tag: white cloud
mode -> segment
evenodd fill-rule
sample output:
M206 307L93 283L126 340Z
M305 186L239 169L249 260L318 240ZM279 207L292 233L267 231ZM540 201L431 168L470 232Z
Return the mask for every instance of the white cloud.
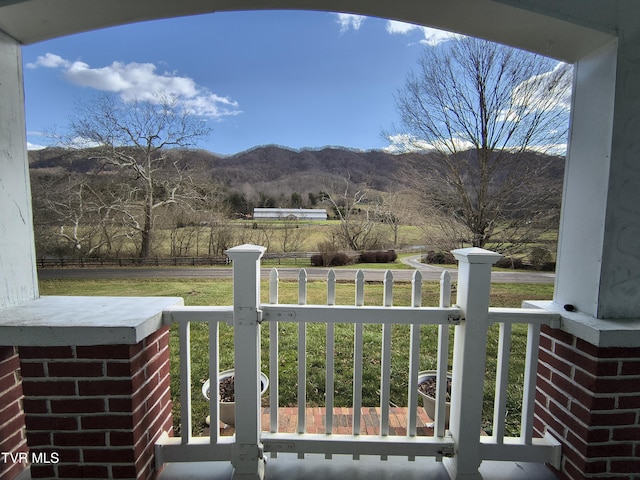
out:
M27 142L27 150L41 150L47 148L47 147L42 145L34 144L30 142Z
M434 150L434 146L425 141L418 139L407 134L397 134L389 137L391 144L382 149L386 152L394 154L399 153L404 153L422 151L429 151Z
M434 143L430 143L424 140L412 136L408 134L400 134L388 137L391 143L386 147L383 150L389 153L397 153L426 152L435 150L458 151L464 151L475 147L473 143L461 138L453 138L439 140Z
M66 60L59 56L51 53L47 53L42 56L38 56L36 62L26 64L27 68L34 69L41 67L49 68L68 67L70 63Z
M340 27L340 32L345 32L351 29L358 30L367 17L353 14L337 13L336 16L336 20Z
M531 77L514 88L512 95L514 104L519 105L532 105L544 110L556 108L561 108L569 112L571 105L571 92L570 83L572 80L571 67L566 64L559 62L552 70L536 76Z
M436 46L441 43L448 41L455 37L455 34L441 30L393 20L388 20L386 24L387 33L405 35L415 31L421 32L424 38L419 42L430 46Z
M225 97L220 96L203 87L198 86L193 79L170 72L158 73L156 65L149 63L140 63L134 62L128 63L116 62L104 67L95 68L84 62L80 61L70 62L55 54L48 53L37 58L37 62L26 65L30 68L36 68L40 67L61 69L66 79L70 82L79 86L118 94L124 102L130 102L135 100L148 101L157 101L159 94L176 98L184 106L200 116L216 119L226 116L240 113L237 102Z

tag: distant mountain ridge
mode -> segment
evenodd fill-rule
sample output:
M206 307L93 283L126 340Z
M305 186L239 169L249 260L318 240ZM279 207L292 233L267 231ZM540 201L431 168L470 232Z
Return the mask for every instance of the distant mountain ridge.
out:
M225 184L228 188L240 190L249 188L258 192L276 192L288 195L293 192L317 192L332 185L343 188L346 177L353 184L365 183L374 190L388 191L393 183L398 184L397 174L406 154L393 154L378 150L363 151L338 147L328 147L298 150L276 145L268 145L253 148L233 155L219 155L203 150L187 150L184 154L185 169L200 168L214 179ZM32 170L48 171L52 174L65 172L86 173L96 169L100 162L91 158L91 150L66 150L58 148L29 151L29 163ZM550 181L562 181L564 162L559 158L558 165L550 174ZM430 154L421 154L428 162Z

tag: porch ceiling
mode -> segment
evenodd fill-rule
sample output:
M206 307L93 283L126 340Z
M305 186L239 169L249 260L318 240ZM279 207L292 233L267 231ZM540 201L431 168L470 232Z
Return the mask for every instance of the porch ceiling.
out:
M0 29L23 44L29 44L57 37L111 26L148 20L225 11L279 9L341 11L402 20L490 39L547 55L572 63L615 37L616 26L613 21L614 8L603 12L602 2L569 0L550 2L546 0L452 0L445 2L438 0L401 0L372 2L368 0L183 0L138 0L134 2L127 0L0 0Z

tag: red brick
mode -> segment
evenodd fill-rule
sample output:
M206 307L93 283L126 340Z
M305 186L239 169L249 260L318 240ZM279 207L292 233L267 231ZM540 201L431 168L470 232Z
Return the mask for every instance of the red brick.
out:
M118 380L82 380L78 382L78 391L81 396L100 396L123 395L130 395L132 392L132 386L129 380L122 379Z
M600 459L596 460L590 461L585 462L583 469L585 474L591 475L591 478L594 478L593 475L602 474L607 472L607 461ZM610 478L607 475L607 480ZM597 476L600 477L600 475Z
M48 362L48 373L49 377L103 377L103 362Z
M20 366L21 368L21 373L23 377L45 377L44 366L44 362L21 362Z
M129 466L113 465L112 468L112 475L114 479L123 478L137 478L137 473L134 465Z
M97 416L83 417L81 419L81 430L113 430L132 429L133 427L131 417L127 415L95 415Z
M55 432L53 435L53 443L56 447L79 446L106 446L106 433L102 432Z
M46 431L69 430L78 430L78 418L74 416L64 416L38 415L26 415L25 422L28 431Z
M556 342L560 342L569 345L573 345L576 339L577 338L570 334L559 329L553 329L543 324L541 331L546 335L547 335Z
M576 366L587 372L593 372L597 369L598 363L597 359L586 355L572 347L567 346L563 344L555 344L554 353L568 363ZM617 365L616 370L612 374L617 374Z
M155 358L151 359L145 367L145 372L148 378L156 372L162 369L169 360L168 350L166 355L157 355Z
M0 397L2 400L2 404L9 405L13 403L21 400L23 395L23 391L20 384L17 384L15 387L3 393Z
M47 403L47 400L43 398L37 398L33 399L31 398L27 398L23 400L23 405L25 412L32 413L50 413Z
M42 478L56 478L57 476L54 469L53 465L32 465L30 468L31 478L35 479Z
M47 359L74 358L73 350L71 346L43 347L32 347L22 346L18 349L20 358L25 360L32 359Z
M616 397L592 397L590 404L585 406L591 410L611 410L615 409L616 405Z
M588 435L588 427L579 422L576 418L564 409L552 402L551 401L549 410L550 414L554 416L560 424L572 431L579 437L584 438Z
M132 449L89 449L85 448L83 451L83 457L85 462L90 463L133 463L135 460Z
M611 444L589 445L587 451L587 457L593 459L597 458L626 457L633 457L633 446L628 443L615 443Z
M59 478L108 478L109 476L107 467L98 465L64 465L62 464L58 466Z
M133 446L134 440L133 432L117 432L113 431L109 433L109 444L113 446Z
M596 377L577 371L576 372L574 379L582 386L596 393L640 393L640 382L638 379L626 377Z
M640 460L636 459L632 460L610 460L610 471L614 473L620 473L637 474L640 470Z
M43 397L60 396L71 396L76 394L76 389L75 382L71 380L51 381L33 381L29 379L23 379L23 391L25 396L39 396Z
M640 376L640 360L626 360L622 362L621 371L621 375L633 375Z
M101 398L74 398L76 399L53 400L50 401L51 405L51 413L75 413L79 414L94 413L101 413L105 412L105 400Z
M14 358L17 357L17 353L15 349L15 347L9 346L0 346L0 369L1 367L3 362Z
M636 412L629 411L631 412L615 413L595 413L592 415L590 425L593 426L608 426L631 425L635 423L636 419Z
M568 362L543 350L539 352L539 361L550 366L552 368L566 375L566 376L570 376L572 368L571 364ZM540 369L540 363L537 368ZM546 378L550 378L549 374Z
M131 358L129 346L125 345L101 345L97 346L76 346L76 355L78 359L126 359Z
M549 382L545 379L537 378L537 391L541 392L545 400L544 405L547 399L552 398L559 404L567 408L569 404L569 397L559 390L557 389L556 385Z
M51 432L27 432L27 436L30 447L49 447L53 446L51 439Z
M19 399L13 400L6 405L2 405L0 408L0 425L1 425L8 420L22 414L21 405Z
M618 427L613 430L612 441L631 441L640 442L640 427L636 425L633 426L625 427Z
M572 415L584 423L589 426L591 418L591 412L576 402L572 402L569 410Z
M133 400L129 397L127 398L108 398L108 406L109 412L131 412L133 409Z
M541 332L539 346L541 349L551 351L552 347L552 341L551 337L543 332Z
M592 443L602 443L610 441L612 432L610 428L596 428L589 430L588 434L585 441Z
M573 398L578 400L583 405L588 405L591 400L592 394L584 389L583 387L569 380L565 377L559 374L553 374L551 381L555 388Z
M582 471L585 469L587 462L584 456L579 453L572 444L568 442L564 442L562 450L563 459L565 462L565 470L566 468L566 463L571 463L577 471ZM604 466L602 467L606 469L606 461L604 461ZM578 478L584 478L579 476Z
M106 372L108 377L124 377L131 378L131 366L129 362L107 362L107 368Z
M6 392L14 388L19 383L17 380L14 371L10 374L0 378L0 393Z
M623 409L640 409L640 395L634 395L630 396L618 396L618 408Z
M0 479L14 479L22 472L27 468L23 464L18 464L0 465Z

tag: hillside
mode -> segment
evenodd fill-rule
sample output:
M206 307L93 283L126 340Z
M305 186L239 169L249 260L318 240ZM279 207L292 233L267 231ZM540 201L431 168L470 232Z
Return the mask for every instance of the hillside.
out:
M276 192L287 195L295 191L302 192L323 190L321 186L339 182L348 177L354 183L366 183L375 190L386 190L398 167L398 157L379 151L360 151L337 148L326 148L315 150L294 150L276 146L262 146L229 156L220 156L201 150L194 150L186 152L182 161L187 169L201 168L217 180L232 189L239 189L249 184L255 191ZM99 164L94 160L90 160L90 151L79 151L71 152L56 148L29 152L30 167L33 171L47 169L50 173L61 172L87 173L95 169Z
M208 177L221 183L231 190L259 192L288 195L294 192L316 192L334 186L341 189L344 185L344 179L348 177L353 184L365 183L374 190L388 191L392 183L397 183L399 168L405 159L403 155L395 155L380 151L363 151L334 147L315 149L294 150L285 147L269 145L255 148L229 156L220 156L200 149L180 152L182 157L180 161L187 170L200 170ZM95 171L100 165L96 160L92 160L90 151L71 151L53 148L29 152L30 169L51 174L63 174L67 172L84 173ZM549 182L562 182L563 160L558 158L558 164L549 174ZM429 162L429 154L420 154L420 161ZM532 154L531 158L534 162L538 155ZM100 171L112 170L107 168Z

